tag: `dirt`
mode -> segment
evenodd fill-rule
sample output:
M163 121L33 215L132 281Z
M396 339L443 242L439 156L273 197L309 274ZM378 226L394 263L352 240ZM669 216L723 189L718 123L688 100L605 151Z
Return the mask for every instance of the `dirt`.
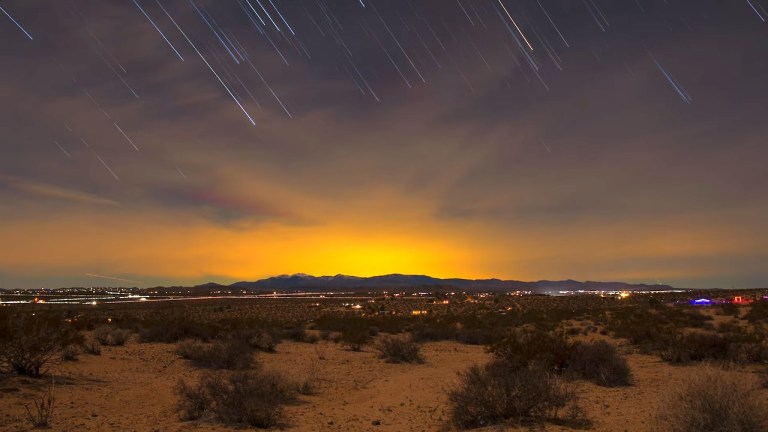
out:
M490 356L483 347L449 342L426 343L422 349L425 360L424 364L389 364L378 358L375 349L367 347L358 353L331 342L322 341L317 344L282 342L272 354L259 353L258 358L264 368L281 371L296 381L310 380L314 388L313 394L300 396L298 402L286 407L285 431L446 431L449 416L447 393L458 381L457 373L472 365L488 362ZM55 410L52 418L51 431L234 431L243 429L201 421L181 421L175 408L176 398L174 388L180 379L193 380L202 372L176 355L172 344L140 344L132 340L125 347L103 347L101 356L81 354L77 361L62 363L55 369ZM697 367L671 366L652 356L629 353L627 357L633 373L634 385L629 387L603 388L584 382L575 383L582 405L593 423L589 431L649 431L652 418L662 396ZM0 431L30 431L24 405L32 406L32 400L44 393L51 381L50 377L38 379L7 377L0 381ZM525 431L528 427L495 426L482 429L486 431ZM572 431L569 427L547 424L545 431ZM625 344L620 350L632 352Z

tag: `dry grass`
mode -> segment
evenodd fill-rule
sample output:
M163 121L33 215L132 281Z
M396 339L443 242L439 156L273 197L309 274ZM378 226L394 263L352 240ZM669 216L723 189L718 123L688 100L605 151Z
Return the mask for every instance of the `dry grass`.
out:
M45 428L49 427L53 415L55 402L55 377L53 377L51 382L44 394L37 399L33 399L32 402L33 406L27 405L24 406L27 416L27 420L33 428Z

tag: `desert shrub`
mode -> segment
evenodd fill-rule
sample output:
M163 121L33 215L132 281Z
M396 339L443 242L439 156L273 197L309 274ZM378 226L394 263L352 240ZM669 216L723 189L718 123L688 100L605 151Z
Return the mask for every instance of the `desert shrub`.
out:
M208 341L214 339L221 331L216 321L205 322L187 317L183 315L172 313L166 314L157 314L155 318L146 320L142 323L142 327L139 331L139 340L142 342L153 342L174 343L186 339L196 339L204 341Z
M739 317L740 309L738 305L731 303L723 303L719 305L719 309L718 313L721 315Z
M248 329L241 330L233 334L233 338L245 341L250 347L263 352L274 352L277 345L280 343L281 339L279 332L266 328L250 328Z
M631 373L626 359L619 354L615 346L604 341L579 343L575 345L568 360L568 374L574 377L591 381L600 386L609 387L626 386L631 384Z
M360 351L363 345L367 344L372 338L371 331L372 321L358 316L354 316L334 314L319 317L315 322L316 327L322 330L340 333L340 341L346 346L354 351Z
M123 346L128 340L130 336L130 332L128 330L117 328L111 326L103 325L103 326L96 327L92 333L92 338L102 346Z
M521 368L504 360L498 359L484 366L475 365L460 374L460 383L458 388L450 391L448 395L452 422L457 426L463 428L479 427L504 422L543 422L549 418L557 417L559 411L574 399L575 395L565 387L559 379L541 368Z
M693 332L678 338L674 343L670 344L666 351L662 353L662 359L674 363L684 363L692 361L711 360L719 360L726 359L728 355L730 342L726 336L721 334L706 332Z
M317 390L317 386L320 379L319 374L319 369L317 361L310 362L310 364L306 372L300 380L296 383L296 389L299 394L306 395L311 395L315 394Z
M101 355L101 344L94 340L89 338L82 345L84 352L91 355Z
M367 328L362 327L354 328L356 327L351 327L342 331L341 340L345 346L354 351L360 351L363 345L367 344L371 340L371 336Z
M127 342L130 337L130 331L123 329L117 328L112 331L110 338L110 344L114 346L123 346Z
M745 330L745 328L741 326L739 320L735 319L730 320L719 323L716 327L716 331L719 333L743 333Z
M240 339L231 339L223 341L216 341L212 343L207 343L191 340L187 340L182 342L177 345L176 353L181 357L190 361L194 364L199 367L211 369L224 369L239 370L252 368L254 364L254 354L252 348L244 341Z
M380 353L379 357L390 363L423 363L424 361L420 351L420 346L409 337L401 337L383 336L378 342L376 348Z
M455 336L455 340L461 343L471 345L490 345L499 342L506 334L503 328L461 328L456 330Z
M658 310L639 308L625 308L619 310L613 311L607 324L607 328L615 337L628 339L630 343L639 346L641 350L648 353L665 347L669 345L669 340L673 338L679 331L675 326L663 317Z
M768 408L762 397L758 395L756 385L740 377L736 374L708 367L704 367L687 377L685 381L671 387L672 391L662 400L655 421L656 430L670 432L754 432L768 430Z
M0 318L0 363L0 369L9 369L20 375L38 377L47 372L48 368L60 361L62 350L68 345L82 342L82 336L73 328L65 323L62 317L57 314L40 313L36 314L14 313L4 313Z
M573 326L575 327L567 327L565 331L566 334L570 336L574 336L579 334L581 333L581 329L577 327Z
M747 320L751 323L762 321L768 321L768 301L764 300L760 300L752 303L748 312L742 317Z
M45 393L38 398L33 400L32 408L30 405L25 405L25 409L28 421L33 428L48 428L50 424L53 415L55 402L55 382L53 378L51 383L48 387Z
M285 338L296 342L305 342L307 338L307 332L304 327L291 327L293 328L286 329L283 333Z
M412 332L413 341L420 342L450 340L455 340L457 331L455 328L448 326L422 325L415 328Z
M63 347L61 355L61 359L64 361L77 361L80 353L80 350L76 344L70 344Z
M677 338L666 350L661 353L662 359L672 363L685 363L693 361L727 361L739 363L762 362L768 359L768 345L766 345L765 336L759 332L748 333L743 331L736 333L693 332Z
M112 330L109 326L101 326L94 329L92 333L92 338L103 346L106 346L110 344L110 334Z
M206 417L225 424L243 424L260 428L269 428L279 425L284 415L283 406L295 398L295 387L283 375L258 370L243 372L210 372L202 375L198 383L188 384L182 380L177 386L176 392L179 396L177 408L183 420L194 420Z
M505 360L507 364L522 368L534 366L549 370L562 371L567 365L573 349L574 343L567 340L563 334L546 331L536 328L519 328L511 332L498 343L491 345L490 350L496 357Z

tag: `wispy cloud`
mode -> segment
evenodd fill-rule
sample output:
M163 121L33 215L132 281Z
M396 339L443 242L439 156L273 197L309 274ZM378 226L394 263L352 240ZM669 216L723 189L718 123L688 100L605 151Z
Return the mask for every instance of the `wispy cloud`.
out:
M18 191L29 195L46 198L69 201L74 203L93 204L116 206L120 206L119 202L93 194L74 189L62 187L45 183L28 180L17 177L0 175L0 183L3 183Z

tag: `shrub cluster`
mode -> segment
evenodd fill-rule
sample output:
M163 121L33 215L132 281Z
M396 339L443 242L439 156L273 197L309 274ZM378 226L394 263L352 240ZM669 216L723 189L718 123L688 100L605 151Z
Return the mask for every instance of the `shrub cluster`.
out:
M763 322L768 321L768 300L760 300L762 301L757 301L751 304L748 312L744 315L744 319L748 320L750 323Z
M607 387L627 386L631 384L631 372L626 359L619 354L615 346L605 341L598 341L594 342L580 343L574 345L568 360L566 373L574 378L588 380L600 386Z
M124 346L130 337L130 333L128 330L104 325L94 328L92 335L93 339L103 346Z
M412 337L404 337L382 336L378 342L376 347L379 352L379 357L390 363L423 363L424 359L421 353L419 344L413 341Z
M768 344L763 333L759 331L747 332L740 331L733 333L692 332L679 337L662 354L663 359L672 363L685 363L693 361L723 361L739 363L764 362L768 359Z
M689 308L674 308L663 306L655 308L645 307L629 307L616 309L611 312L607 327L615 337L628 339L631 343L638 346L642 351L647 353L660 352L675 344L680 335L683 328L705 328L712 318L703 314L697 310Z
M225 424L241 424L261 428L271 428L279 425L284 418L283 406L295 399L296 386L281 374L257 370L255 371L223 372L210 372L203 374L197 383L189 384L182 380L178 383L176 391L179 396L177 408L183 420L194 420L202 418L209 418Z
M512 331L501 341L491 346L490 350L499 358L519 368L536 367L562 374L571 379L584 379L604 387L625 386L631 384L631 372L626 361L618 352L614 346L604 341L590 342L578 342L567 339L562 333L551 332L528 328Z
M191 340L186 340L178 344L176 351L179 356L190 361L197 366L210 369L225 369L238 370L249 369L254 366L254 355L253 348L247 344L243 339L232 338L227 340L218 340L211 343L207 343Z
M504 422L522 423L527 422L541 423L549 419L557 418L560 411L568 405L576 403L575 394L566 387L561 380L549 371L534 367L521 367L517 364L512 364L502 359L497 359L484 366L473 366L461 374L459 387L449 392L448 396L451 409L451 420L457 426L463 428L481 427Z

